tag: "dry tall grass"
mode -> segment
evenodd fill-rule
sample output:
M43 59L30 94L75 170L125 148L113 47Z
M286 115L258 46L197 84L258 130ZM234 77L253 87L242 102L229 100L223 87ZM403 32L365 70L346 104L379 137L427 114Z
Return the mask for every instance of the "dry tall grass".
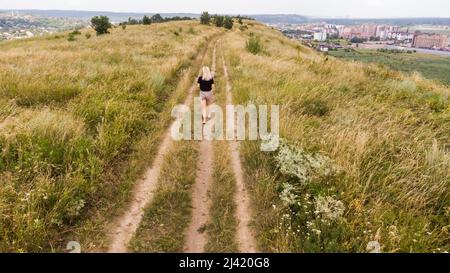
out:
M100 217L105 207L112 208L111 201L118 196L121 201L128 195L132 182L151 160L152 150L157 145L159 137L169 119L169 103L183 71L187 69L212 35L220 30L199 25L195 22L173 22L148 26L131 26L124 30L115 27L110 35L94 36L78 35L75 41L68 41L66 34L55 35L18 41L4 42L0 47L0 251L58 251L64 248L68 235L98 228L84 226L87 217ZM137 149L148 148L144 153ZM82 30L84 35L91 30Z
M281 34L257 23L245 30L235 30L222 39L234 86L235 103L277 104L281 105L281 127L284 146L283 154L260 152L258 143L246 142L241 145L249 187L253 195L260 248L265 251L284 252L365 252L370 241L378 241L385 252L437 252L450 251L449 243L450 122L449 89L424 79L418 74L408 76L373 66L327 58L284 38ZM113 29L111 35L88 38L83 34L70 43L64 34L2 43L0 49L0 251L60 251L74 234L91 243L90 232L97 234L100 226L91 219L104 217L125 201L133 182L146 167L169 120L168 110L174 102L182 100L183 93L176 88L178 81L183 86L190 82L194 72L187 69L210 37L221 30L192 22L174 22L147 26L130 26L126 30ZM308 174L301 179L282 165L298 161L306 157ZM245 49L251 34L260 38L261 48L252 54ZM320 165L313 161L319 158L332 165L328 172L319 171Z
M373 66L352 62L345 62L318 54L287 39L277 32L257 24L248 30L229 34L226 39L227 59L231 65L235 103L277 104L281 106L281 133L290 150L291 162L297 158L300 148L304 156L319 155L330 158L335 170L331 173L311 173L306 184L294 176L282 174L282 163L276 161L277 153L269 154L260 152L258 143L246 142L242 147L249 185L254 195L260 247L265 251L284 252L365 252L369 242L378 241L385 252L437 252L450 251L449 231L450 135L450 89L424 79L418 74L410 76ZM255 36L260 37L263 50L256 55L246 51L246 41ZM341 204L345 206L344 214L336 219L323 216L341 210Z

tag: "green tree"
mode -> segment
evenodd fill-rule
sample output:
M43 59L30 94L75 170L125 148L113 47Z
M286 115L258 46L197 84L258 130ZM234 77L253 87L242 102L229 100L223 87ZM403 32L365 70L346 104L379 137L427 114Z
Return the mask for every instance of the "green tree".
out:
M100 35L109 33L109 30L112 26L107 16L96 16L91 19L91 24L92 28L96 31L97 35Z
M159 23L164 21L164 19L160 14L156 14L151 17L151 21L154 23Z
M200 20L201 24L208 25L209 25L211 21L211 17L208 12L203 12L200 18Z
M224 27L227 29L232 29L233 27L234 22L233 21L232 17L228 16L225 16L224 23Z
M353 37L350 41L352 43L363 43L367 40L362 38L357 37Z
M142 20L143 24L146 25L150 25L152 22L151 18L146 15L145 14Z
M216 15L214 17L214 24L218 27L223 27L224 23L224 16Z
M128 23L127 24L131 25L135 25L139 24L138 20L134 19L130 17L129 16Z

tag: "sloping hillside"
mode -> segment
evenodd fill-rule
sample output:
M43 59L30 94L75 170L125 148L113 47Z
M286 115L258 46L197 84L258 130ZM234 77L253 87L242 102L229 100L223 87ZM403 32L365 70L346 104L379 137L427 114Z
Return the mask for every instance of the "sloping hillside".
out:
M68 241L79 241L83 251L178 252L182 251L245 252L263 251L274 252L449 252L450 114L449 89L424 79L419 75L410 76L373 66L326 57L285 38L280 32L254 22L235 23L233 30L201 25L197 22L172 22L113 29L110 35L95 36L90 30L83 30L70 42L67 33L0 44L0 205L0 251L26 252L63 251ZM172 106L182 103L190 107L197 92L196 78L202 65L210 65L216 76L215 95L217 105L234 104L280 105L281 145L276 152L261 152L259 141L228 142L222 141L172 141L168 133Z
M151 162L163 131L169 122L171 106L185 98L185 92L182 88L176 92L178 83L185 77L190 77L197 73L190 68L207 43L209 38L220 30L189 22L160 24L113 29L110 35L97 36L86 29L71 42L67 38L67 34L17 41L0 43L0 154L0 251L46 251L65 248L66 241L65 234L77 233L82 237L98 229L97 222L102 222L113 207L119 206L129 195L130 187Z
M255 210L254 221L262 251L289 252L363 252L373 250L389 252L436 252L449 251L450 118L449 89L424 79L419 75L408 77L399 73L364 64L342 61L314 53L281 36L278 32L258 25L248 31L229 34L225 45L227 58L231 66L235 103L277 104L281 106L281 136L283 140L280 150L271 154L260 152L256 142L243 142L241 150L246 168L248 186L252 193ZM246 50L246 42L259 36L261 50L255 55Z

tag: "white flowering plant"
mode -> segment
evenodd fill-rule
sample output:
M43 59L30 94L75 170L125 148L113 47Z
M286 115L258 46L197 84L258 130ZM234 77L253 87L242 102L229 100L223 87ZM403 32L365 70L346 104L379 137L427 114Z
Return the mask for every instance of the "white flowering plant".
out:
M296 204L298 199L298 195L295 192L295 187L292 185L288 183L283 183L282 188L283 188L280 194L280 198L283 203L287 206L291 206Z
M336 166L332 159L319 152L313 152L291 141L281 138L278 149L267 156L273 159L271 169L277 182L279 203L272 208L276 213L277 225L271 231L273 236L283 242L284 247L289 246L290 250L296 249L309 252L342 252L351 249L355 251L358 247L339 244L342 240L351 241L352 227L345 217L346 206L340 198L341 194L333 184L334 179L339 173L340 168ZM269 143L273 140L269 137L263 140Z
M304 184L309 182L315 178L330 175L337 171L337 167L332 162L330 158L324 155L317 153L311 153L306 151L302 148L289 144L285 139L280 139L280 145L275 158L279 171L284 175L291 177L295 177L300 183Z
M345 207L343 203L340 201L335 199L331 196L320 196L315 199L315 212L314 212L316 216L326 220L329 221L336 221L342 219L343 216L345 211Z

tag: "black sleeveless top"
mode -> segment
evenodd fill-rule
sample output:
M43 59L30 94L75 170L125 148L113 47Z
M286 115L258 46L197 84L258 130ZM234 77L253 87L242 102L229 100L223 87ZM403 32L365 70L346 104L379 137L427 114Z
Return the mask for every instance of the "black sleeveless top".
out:
M208 81L205 81L201 78L203 77L199 77L197 82L200 84L200 90L204 92L208 92L212 91L212 86L214 83L214 79L212 79Z

